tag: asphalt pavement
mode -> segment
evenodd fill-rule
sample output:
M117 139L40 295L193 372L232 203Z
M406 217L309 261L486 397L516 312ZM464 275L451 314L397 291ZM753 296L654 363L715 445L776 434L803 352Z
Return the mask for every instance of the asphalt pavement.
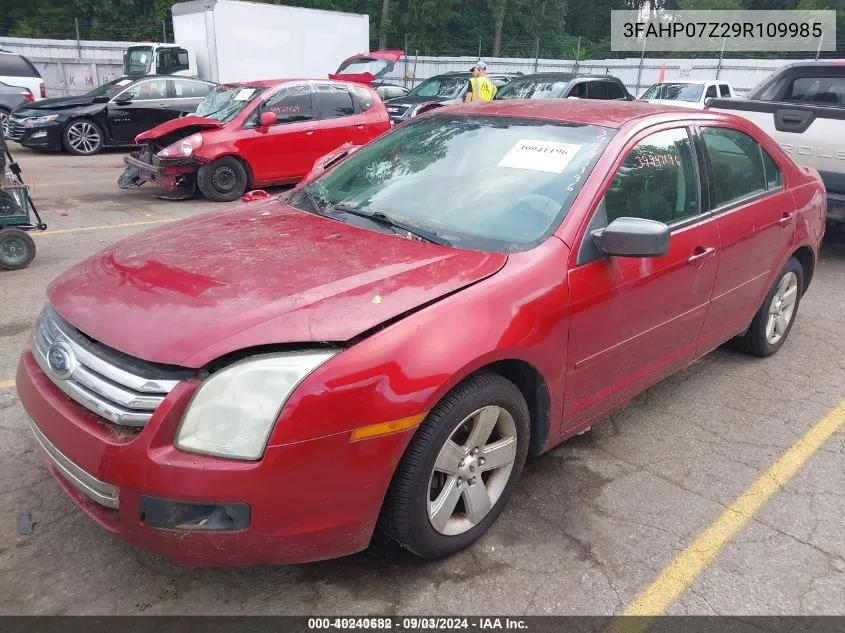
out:
M0 613L5 614L605 614L656 611L677 614L845 614L845 433L843 429L845 382L845 238L833 236L825 243L815 276L787 342L777 355L761 361L721 348L638 397L629 407L529 464L509 506L488 534L469 550L441 562L420 561L377 535L368 551L345 558L298 566L199 570L182 568L116 540L79 511L47 473L13 385L17 359L44 301L47 284L68 267L114 241L170 220L226 207L200 200L175 202L156 199L154 189L118 190L123 152L113 151L87 158L58 154L36 154L11 144L50 230L35 237L39 253L27 270L0 273Z

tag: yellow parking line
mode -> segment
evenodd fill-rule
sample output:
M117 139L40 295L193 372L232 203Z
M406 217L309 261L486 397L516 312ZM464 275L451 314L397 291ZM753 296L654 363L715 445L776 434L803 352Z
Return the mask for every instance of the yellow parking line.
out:
M673 561L666 567L652 584L636 598L624 612L624 616L647 616L626 622L622 617L612 622L607 630L634 633L644 631L652 618L661 615L691 584L700 573L709 566L723 547L752 520L757 512L772 495L795 475L815 452L842 426L845 419L845 400L809 430L806 434L787 450L692 543Z
M15 383L15 382L14 378L10 380L0 381L0 389L4 389L14 387Z
M87 227L81 227L65 229L49 230L39 233L34 233L34 235L47 236L72 233L93 231L138 226L151 225L172 222L182 218L167 218L163 219L126 223L113 224Z

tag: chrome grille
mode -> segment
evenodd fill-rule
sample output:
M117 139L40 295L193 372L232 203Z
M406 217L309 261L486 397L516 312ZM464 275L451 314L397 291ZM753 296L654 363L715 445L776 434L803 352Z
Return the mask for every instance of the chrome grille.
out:
M135 427L144 427L166 396L179 382L178 376L168 379L145 376L115 364L106 350L77 331L67 323L51 308L46 307L32 333L33 354L40 367L56 386L68 396L94 413L116 424Z
M390 106L390 104L387 108L390 118L400 118L404 117L407 112L410 108L410 106Z
M7 120L5 133L6 137L12 140L17 141L21 140L23 137L25 129L23 124L16 119L9 117Z

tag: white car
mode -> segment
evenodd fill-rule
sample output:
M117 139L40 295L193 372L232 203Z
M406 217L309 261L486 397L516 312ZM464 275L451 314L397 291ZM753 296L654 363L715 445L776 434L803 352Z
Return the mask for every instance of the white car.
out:
M673 105L704 110L706 98L733 98L737 96L730 83L713 80L678 80L676 81L666 81L654 84L643 93L640 99L664 105Z
M46 86L39 72L35 67L26 57L0 49L0 81L10 86L27 88L36 101L46 97Z

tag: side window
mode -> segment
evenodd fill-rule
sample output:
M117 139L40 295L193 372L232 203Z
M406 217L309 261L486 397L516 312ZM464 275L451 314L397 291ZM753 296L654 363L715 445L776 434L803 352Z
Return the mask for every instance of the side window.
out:
M601 81L593 81L587 83L587 93L586 98L591 99L595 99L606 100L608 97L607 82Z
M583 98L587 98L587 82L581 82L573 85L570 89L566 97Z
M782 173L773 158L761 147L760 149L762 156L766 181L767 189L775 189L783 185Z
M163 99L167 97L167 88L166 84L167 80L164 78L161 79L147 80L141 82L129 88L119 95L119 100L130 99L136 101Z
M845 77L805 77L795 79L787 92L786 101L799 101L826 104L845 104Z
M761 148L749 135L736 130L717 127L703 127L702 138L710 159L715 182L716 206L721 206L731 202L766 190L766 179Z
M206 96L210 90L210 84L201 83L203 82L174 79L175 98L202 98Z
M731 97L730 90L729 86L725 84L721 84L719 87L720 93L720 97L725 98L729 98Z
M695 156L688 131L684 127L658 132L639 142L626 157L604 196L608 223L620 217L643 218L671 224L700 214L699 185Z
M705 99L710 98L714 98L714 100L717 96L716 87L715 85L710 85L707 89L705 95Z
M624 99L625 96L621 86L614 82L605 82L607 90L607 98L613 100Z
M375 100L371 92L365 87L356 85L352 87L354 93L362 111L366 111L373 107Z
M189 59L187 50L182 48L168 48L157 51L157 58L156 69L158 73L167 74L189 69Z
M310 85L287 87L271 97L264 106L263 110L273 112L276 116L279 124L283 124L310 120L314 118Z
M33 78L41 76L37 70L27 58L16 54L0 52L0 76L19 77Z
M351 94L345 87L333 85L318 85L316 89L317 94L318 114L318 119L330 119L350 116L354 114L354 108Z

